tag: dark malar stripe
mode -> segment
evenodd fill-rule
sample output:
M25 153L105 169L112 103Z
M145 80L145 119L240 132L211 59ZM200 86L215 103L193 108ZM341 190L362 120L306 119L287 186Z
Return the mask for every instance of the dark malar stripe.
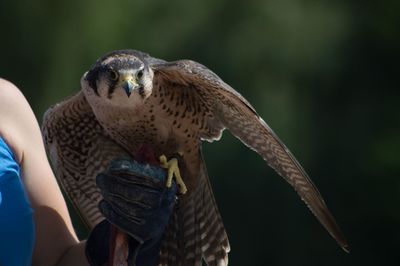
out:
M110 99L112 98L112 94L114 93L116 85L116 83L112 83L114 84L110 84L108 91L108 92L107 96L109 100Z

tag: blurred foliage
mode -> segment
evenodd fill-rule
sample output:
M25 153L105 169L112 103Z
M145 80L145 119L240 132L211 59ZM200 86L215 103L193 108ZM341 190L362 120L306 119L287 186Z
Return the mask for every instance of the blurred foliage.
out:
M316 221L292 189L254 153L242 145L227 132L221 142L204 145L205 155L216 196L231 242L230 265L399 265L400 223L400 109L399 105L400 1L327 1L321 0L219 1L144 1L77 1L24 0L16 1L0 0L0 53L0 76L9 79L19 86L30 102L39 120L49 106L78 91L80 77L98 57L109 51L124 48L134 48L166 60L193 59L209 67L246 97L298 158L319 188L346 235L352 248L352 254L345 254Z

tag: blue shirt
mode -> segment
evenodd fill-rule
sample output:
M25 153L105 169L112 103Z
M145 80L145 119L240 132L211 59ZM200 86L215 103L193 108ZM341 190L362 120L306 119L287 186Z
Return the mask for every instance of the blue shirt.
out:
M32 264L32 256L34 244L34 234L35 230L34 225L33 212L21 181L20 174L20 168L11 150L0 136L0 265L9 266L24 266Z

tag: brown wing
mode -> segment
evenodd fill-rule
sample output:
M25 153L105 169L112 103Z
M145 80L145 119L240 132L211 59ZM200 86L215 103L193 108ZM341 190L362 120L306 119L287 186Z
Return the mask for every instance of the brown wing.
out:
M98 173L105 169L109 162L115 158L128 157L127 153L108 137L96 119L83 94L80 91L78 94L52 107L45 113L42 126L45 145L48 151L56 176L77 210L88 225L92 227L103 219L97 207L101 197L95 183L95 178Z
M180 196L176 210L171 219L163 240L160 257L160 265L165 266L169 265L184 266L188 265L199 266L203 265L202 260L208 265L219 265L224 266L228 264L228 255L230 247L227 235L215 201L204 162L200 157L200 169L197 178L197 184L184 195ZM182 172L186 181L187 179L189 172ZM181 170L185 171L185 168L181 166Z
M254 150L294 188L302 199L325 228L344 250L348 250L348 245L341 231L327 207L319 192L296 159L272 130L258 115L252 106L237 92L224 82L215 74L201 64L187 60L152 65L155 75L155 81L170 88L176 88L176 92L182 99L181 104L190 110L192 117L201 120L199 130L200 137L210 141L219 138L223 129L227 128L248 147ZM196 118L196 113L204 116Z

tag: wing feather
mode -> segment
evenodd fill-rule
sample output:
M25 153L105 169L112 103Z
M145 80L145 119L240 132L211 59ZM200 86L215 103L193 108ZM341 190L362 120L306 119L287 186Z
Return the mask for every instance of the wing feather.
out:
M315 216L342 248L347 250L348 245L341 231L318 190L294 156L273 131L259 116L247 100L223 81L214 73L201 64L188 60L182 60L174 62L153 65L156 82L166 82L176 84L175 88L191 95L188 99L195 96L197 101L201 103L202 113L212 113L204 118L209 126L203 127L203 132L199 132L202 138L210 140L218 139L223 129L228 129L247 146L255 151L280 175L293 187ZM220 133L215 135L215 129ZM190 104L196 101L192 100Z
M96 175L107 167L110 161L116 158L128 157L128 155L122 148L109 138L98 122L93 113L83 94L80 91L78 94L52 107L45 113L42 126L44 142L47 149L57 178L75 207L89 227L93 227L104 218L98 210L98 202L102 199L96 186L95 179Z
M228 254L230 247L227 235L215 201L205 165L202 160L196 186L186 194L180 196L173 216L166 231L162 245L159 265L163 266L172 265L202 265L202 259L208 265L220 265L224 266L228 265Z

